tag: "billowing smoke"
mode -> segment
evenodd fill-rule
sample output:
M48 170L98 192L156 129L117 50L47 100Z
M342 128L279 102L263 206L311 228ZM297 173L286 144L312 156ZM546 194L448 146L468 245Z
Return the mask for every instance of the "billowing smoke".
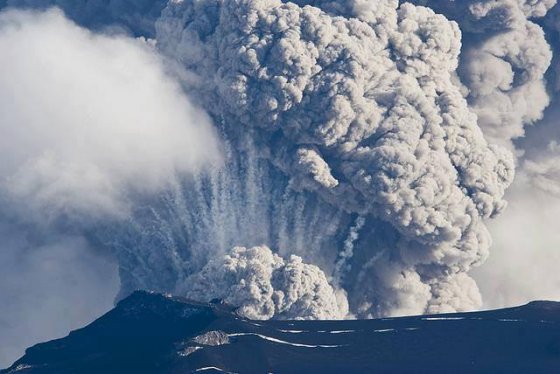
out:
M478 116L478 122L488 140L512 148L511 141L525 134L524 126L533 124L542 118L544 109L550 104L544 77L552 58L552 52L546 40L544 30L531 19L545 16L548 10L556 4L556 0L531 1L525 0L467 0L463 1L443 0L415 1L427 5L458 22L464 35L461 62L458 72L471 108Z
M11 108L0 129L7 134L2 190L6 217L55 242L68 233L80 238L91 251L107 251L118 261L121 298L138 288L176 293L196 299L224 298L249 318L364 318L380 316L470 310L481 307L481 295L469 272L486 260L492 242L486 224L505 209L504 194L514 178L514 159L507 147L519 157L526 151L518 142L528 126L540 120L549 101L546 72L553 56L540 23L555 24L546 14L556 1L416 0L411 3L394 0L271 0L121 1L7 0L0 4L40 8L57 4L78 24L113 35L96 35L75 26L54 11L39 15L9 13L2 34L5 67L2 85L20 94L15 104L3 93L1 105ZM540 187L554 185L555 163L537 158L517 160ZM28 58L30 41L38 58ZM119 36L122 30L141 39ZM59 45L56 55L47 50Z
M266 247L256 247L252 248L236 247L226 255L210 260L201 271L186 278L178 291L193 300L206 300L210 298L219 298L232 305L241 306L237 313L252 319L343 319L348 313L348 306L344 295L339 293L338 300L336 291L332 288L323 272L316 266L303 263L300 257L292 255L287 259L283 259Z
M223 132L236 149L250 148L247 152L283 173L287 190L277 194L290 203L300 194L308 195L305 203L331 207L344 216L337 230L357 236L347 267L352 270L341 285L348 292L351 312L363 316L473 308L478 298L460 296L476 293L474 282L458 282L472 266L485 260L490 240L481 218L497 215L504 206L502 196L513 176L512 162L507 152L487 144L453 77L460 49L460 33L456 24L426 8L390 1L377 4L358 2L341 7L332 2L313 2L314 7L279 1L202 1L170 3L156 24L158 48L182 63L196 78L185 82L187 90L200 92L200 103L216 118L220 118ZM315 249L311 242L300 255L309 262L318 263L327 274L332 274L346 238L340 238L337 245ZM262 176L263 170L256 168L259 181L269 185L261 191L274 191L283 185ZM360 232L351 232L356 215L366 220ZM273 236L264 241L273 248L279 248ZM238 162L240 153L232 157Z
M558 123L558 68L560 64L558 59L559 21L560 7L555 0L535 1L513 0L485 1L467 1L430 0L414 2L429 6L458 22L463 34L463 44L458 73L465 87L464 92L472 108L479 116L479 123L487 139L514 148L518 157L519 175L507 197L511 205L505 214L489 224L494 240L492 255L487 265L472 273L481 286L486 307L502 307L539 298L559 299L560 295L557 290L560 279L552 264L556 264L558 239L554 217L560 208L557 192L560 184L558 142L560 138ZM544 111L550 102L550 108Z

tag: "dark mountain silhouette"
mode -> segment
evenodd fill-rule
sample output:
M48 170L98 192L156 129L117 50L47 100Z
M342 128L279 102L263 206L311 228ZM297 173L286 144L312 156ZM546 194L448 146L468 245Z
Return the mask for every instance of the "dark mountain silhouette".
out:
M29 348L23 357L1 373L58 373L181 373L204 372L259 373L303 373L404 372L419 373L450 372L512 372L551 373L560 371L560 303L540 301L518 307L491 311L369 320L327 321L251 321L238 316L234 309L216 300L208 304L148 292L138 291L119 303L114 309L84 328L73 332L66 337Z

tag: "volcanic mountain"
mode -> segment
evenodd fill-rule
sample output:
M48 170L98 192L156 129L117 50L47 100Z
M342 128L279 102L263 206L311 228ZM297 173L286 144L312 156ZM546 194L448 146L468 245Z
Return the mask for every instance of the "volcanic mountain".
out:
M322 321L254 321L243 318L231 307L218 300L207 304L161 294L138 291L119 303L114 309L84 328L71 332L67 337L30 347L22 358L0 374L21 373L173 373L216 372L243 373L276 373L319 372L323 373L382 372L513 372L551 373L560 368L560 303L539 301L518 307L491 311L366 320Z

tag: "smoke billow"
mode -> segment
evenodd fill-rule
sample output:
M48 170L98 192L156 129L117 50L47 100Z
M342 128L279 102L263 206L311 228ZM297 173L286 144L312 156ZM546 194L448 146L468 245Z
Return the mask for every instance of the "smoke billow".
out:
M414 1L429 6L458 22L463 34L463 44L458 73L471 108L479 115L479 123L487 139L514 149L519 167L519 175L507 197L511 205L505 214L489 224L494 240L492 256L486 266L476 270L473 274L481 286L486 307L502 307L539 298L558 299L560 295L556 290L560 280L554 267L558 244L554 217L559 208L557 191L560 180L557 165L559 158L557 143L560 138L557 119L558 109L558 36L560 7L555 0L534 1L516 0L488 1L484 0L459 2L443 0Z
M555 193L558 169L552 160L535 155L519 141L529 125L539 123L551 98L547 78L553 55L541 25L556 30L554 0L532 1L362 0L268 0L126 1L6 0L0 6L24 6L40 9L57 4L78 24L113 36L93 34L64 19L60 13L4 13L0 26L3 70L0 106L2 141L1 192L5 221L12 219L39 240L66 243L77 237L88 251L108 253L118 262L121 298L138 288L169 292L203 300L219 297L239 307L242 314L252 318L332 319L471 310L482 306L481 293L469 273L487 259L492 241L486 225L506 208L504 196L514 177L514 151L522 170L518 182ZM499 253L504 243L504 224L512 221L506 212L502 220L490 225L497 234ZM488 289L487 273L478 272L485 294L497 295ZM124 37L121 31L141 38Z
M179 293L196 300L206 300L210 298L220 298L229 304L241 306L237 313L252 319L343 319L348 313L348 306L345 302L344 296L338 299L335 291L330 285L324 273L316 266L303 263L301 258L293 255L285 260L275 254L268 247L257 247L251 248L237 247L225 256L211 259L200 272L186 278L179 288Z
M547 42L543 29L532 20L546 15L547 11L556 4L556 0L533 1L519 0L470 0L458 2L451 0L414 1L425 4L458 22L464 35L460 66L458 72L465 89L470 108L478 115L478 122L488 140L512 148L511 141L524 135L524 126L533 124L542 118L544 109L550 104L544 77L552 58L552 52Z
M360 316L367 316L471 308L476 304L469 296L461 303L461 294L470 294L474 282L457 282L474 265L484 260L490 240L481 219L498 214L505 205L502 197L513 176L512 160L506 151L487 144L453 77L460 49L460 32L456 24L426 8L391 1L373 6L363 2L339 8L334 2L313 2L313 7L298 3L275 1L200 2L171 2L155 25L159 49L180 62L198 78L185 82L187 90L200 92L199 101L215 118L221 118L224 135L236 148L251 147L251 152L284 175L287 188L281 195L288 203L299 194L308 194L307 203L332 207L345 218L337 228L342 232L351 232L355 215L366 220L356 237L352 252L344 251L344 238L335 246L314 249L310 243L311 253L298 253L306 260L317 263L317 253L322 257L322 269L328 274L334 273L339 255L354 254L347 264L352 272L341 285L348 293L350 310ZM281 184L261 176L260 181L269 185L264 191L275 191ZM264 242L277 249L273 237ZM466 285L468 292L459 288L457 284ZM248 133L252 136L250 143L245 140ZM444 298L454 299L450 305Z

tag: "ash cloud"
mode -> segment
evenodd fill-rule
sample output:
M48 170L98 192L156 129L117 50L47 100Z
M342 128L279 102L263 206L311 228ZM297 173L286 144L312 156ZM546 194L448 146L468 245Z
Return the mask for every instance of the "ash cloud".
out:
M486 142L453 77L460 49L460 31L456 24L426 8L389 1L373 6L361 1L342 7L333 2L312 2L313 7L282 1L203 1L170 3L156 24L158 47L195 74L199 80L185 83L189 90L199 90L201 104L216 117L222 118L225 135L234 143L242 138L239 133L253 133L258 154L284 173L292 189L314 193L320 204L327 204L347 214L367 216L369 222L362 231L371 231L373 227L387 222L395 237L387 252L364 240L358 246L371 258L382 252L380 261L364 269L354 262L352 271L363 275L363 285L354 278L346 284L351 310L361 316L393 314L402 310L419 313L440 309L443 305L459 310L473 308L472 297L461 304L460 287L450 287L446 293L438 288L451 284L486 257L490 239L481 219L497 215L505 205L502 197L513 176L513 162L508 152ZM399 277L407 273L404 286ZM457 300L447 303L446 297Z
M177 291L194 300L203 300L219 298L231 305L240 306L238 313L247 318L261 320L273 318L290 320L297 319L316 319L329 320L346 318L348 311L348 305L343 291L334 289L329 283L324 273L316 266L303 263L301 258L293 255L285 260L264 246L250 248L236 247L227 254L210 260L201 271L186 278Z
M541 298L558 299L557 285L560 280L550 265L557 256L557 237L553 218L558 210L558 150L556 145L560 139L557 117L558 95L558 16L560 8L555 0L541 1L470 1L458 2L441 0L420 2L457 21L463 32L463 46L458 72L465 87L464 92L473 109L479 116L479 123L487 139L508 146L517 156L518 176L507 196L511 207L494 222L488 222L493 238L492 255L486 265L474 271L473 275L481 287L486 307L503 307Z
M557 169L558 151L556 145L559 139L557 116L558 16L560 7L554 1L526 2L522 1L476 2L464 2L466 8L491 9L478 20L478 30L487 30L482 24L483 18L496 35L489 39L479 34L468 19L469 12L457 13L456 3L440 1L428 3L452 18L456 19L465 33L465 50L475 50L474 56L484 56L484 51L487 40L511 40L506 49L518 52L523 59L504 58L499 54L497 62L506 68L510 64L513 68L513 88L527 92L517 110L513 110L519 117L511 123L517 135L498 126L488 135L503 142L514 137L513 145L518 159L518 176L508 195L511 207L494 222L488 223L494 240L491 258L487 264L473 273L482 289L486 307L501 307L541 298L557 299L556 286L560 280L550 265L557 256L557 236L553 218L558 210L557 188L559 181ZM489 100L486 104L490 112L498 113L508 106ZM516 38L517 42L513 42L512 36L528 26L536 31ZM528 113L525 103L529 103L535 115L532 120L518 114ZM522 87L541 87L532 93ZM549 67L549 53L554 52L552 62ZM515 69L521 61L525 62L522 69ZM488 65L475 59L474 63L483 66ZM544 37L550 46L543 44ZM546 97L542 94L546 86ZM543 111L550 101L550 107ZM490 80L490 74L485 79Z
M426 5L458 22L464 36L460 65L458 71L470 107L478 116L478 122L489 141L514 149L513 140L524 136L526 126L532 125L543 118L543 112L550 103L545 74L551 63L552 51L545 37L545 31L534 21L543 16L556 4L556 0L535 1L513 0L471 0L458 2L450 0L416 1Z
M40 8L58 4L75 22L97 30L124 30L150 39L147 46L135 40L159 72L154 80L171 89L162 94L153 118L169 118L168 128L159 123L138 139L122 139L126 152L77 160L97 167L104 178L85 179L73 168L46 154L34 168L26 162L12 184L6 184L6 193L32 198L12 209L20 218L29 216L28 212L48 211L61 228L79 222L72 230L112 255L119 264L120 298L137 288L177 293L199 299L226 298L251 318L365 318L382 316L472 310L483 305L478 286L469 274L487 259L491 242L487 226L496 233L495 248L500 265L524 258L505 250L516 235L504 233L518 210L514 208L492 223L505 209L504 193L514 179L514 155L522 170L510 198L519 208L530 204L531 188L519 188L530 174L541 189L555 185L555 163L532 152L531 141L519 140L542 118L555 90L550 91L552 51L545 37L554 27L555 1L473 1L417 0L414 4L397 1L269 0L128 1L111 1L102 9L99 2L29 1L8 4ZM488 299L507 300L518 283L502 278L502 290L490 289L489 267L474 273ZM162 73L161 58L152 57L155 50L165 56L166 66L180 81L190 100ZM135 150L145 136L166 145L151 155ZM215 132L223 139L223 160L216 166L217 142ZM146 100L133 106L150 108L154 87L146 88ZM122 159L124 174L105 160ZM72 155L73 144L53 147ZM136 72L139 84L143 85L145 70ZM40 187L44 198L39 200L31 191ZM180 145L191 138L194 151ZM132 165L150 165L148 174ZM72 199L72 191L77 191L87 199ZM124 116L125 130L132 117ZM91 210L94 219L82 218ZM194 120L201 128L188 126ZM98 94L87 98L95 103ZM143 91L132 84L131 91Z

